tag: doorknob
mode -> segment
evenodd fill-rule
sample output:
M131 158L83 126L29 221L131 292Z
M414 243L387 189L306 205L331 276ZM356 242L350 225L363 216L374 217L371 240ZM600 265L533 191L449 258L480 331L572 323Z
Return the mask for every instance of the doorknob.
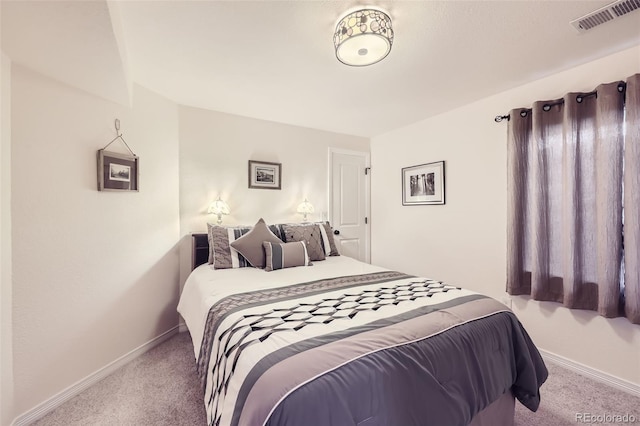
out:
M333 231L334 235L339 235L340 233L340 231L336 229L336 230Z

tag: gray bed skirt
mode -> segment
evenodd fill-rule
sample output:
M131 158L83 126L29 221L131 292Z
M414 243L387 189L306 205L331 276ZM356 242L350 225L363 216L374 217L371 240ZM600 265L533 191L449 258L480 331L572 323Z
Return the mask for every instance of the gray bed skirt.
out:
M508 391L474 417L469 426L514 426L515 404L515 399L511 391Z

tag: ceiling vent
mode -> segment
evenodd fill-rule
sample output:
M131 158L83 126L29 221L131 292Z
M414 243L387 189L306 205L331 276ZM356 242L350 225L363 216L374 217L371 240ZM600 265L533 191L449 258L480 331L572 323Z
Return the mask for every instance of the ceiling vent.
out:
M620 17L640 8L640 0L619 0L586 15L572 21L571 22L572 26L579 32L582 33L602 24Z

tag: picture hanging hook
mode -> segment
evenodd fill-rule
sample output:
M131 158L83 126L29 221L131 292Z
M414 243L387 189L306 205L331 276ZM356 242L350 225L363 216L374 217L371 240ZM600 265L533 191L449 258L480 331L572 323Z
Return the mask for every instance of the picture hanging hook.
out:
M117 117L114 122L114 124L116 131L116 137L112 140L103 148L101 149L105 150L114 142L119 139L121 140L121 141L126 147L133 157L135 154L128 145L123 136L120 132L120 121Z

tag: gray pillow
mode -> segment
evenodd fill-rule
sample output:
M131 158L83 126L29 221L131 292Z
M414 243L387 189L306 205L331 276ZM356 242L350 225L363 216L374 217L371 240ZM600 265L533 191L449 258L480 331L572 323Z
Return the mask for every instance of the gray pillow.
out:
M263 245L263 242L281 243L282 241L271 231L262 218L256 223L253 229L230 244L237 251L243 256L244 256L251 265L258 268L265 268L265 253Z
M291 223L287 224L274 224L269 227L276 235L284 241L287 241L283 227L284 225L295 226L309 226L318 225L322 235L321 244L324 250L325 256L340 256L334 237L333 231L329 222L323 222Z
M340 255L334 240L333 231L329 222L325 222L320 224L325 232L326 237L329 243L329 248L325 247L325 254L328 256L338 256Z
M318 261L325 260L325 254L322 242L322 234L319 225L315 224L313 225L282 225L285 234L286 242L305 241L307 250L311 261Z
M250 266L249 262L240 254L235 250L231 250L230 242L234 241L250 231L252 227L228 227L208 224L209 259L208 263L213 265L214 269L223 269L245 267Z
M266 258L265 270L268 271L292 267L303 266L308 266L312 265L309 258L304 241L297 241L299 242L281 243L263 242Z

